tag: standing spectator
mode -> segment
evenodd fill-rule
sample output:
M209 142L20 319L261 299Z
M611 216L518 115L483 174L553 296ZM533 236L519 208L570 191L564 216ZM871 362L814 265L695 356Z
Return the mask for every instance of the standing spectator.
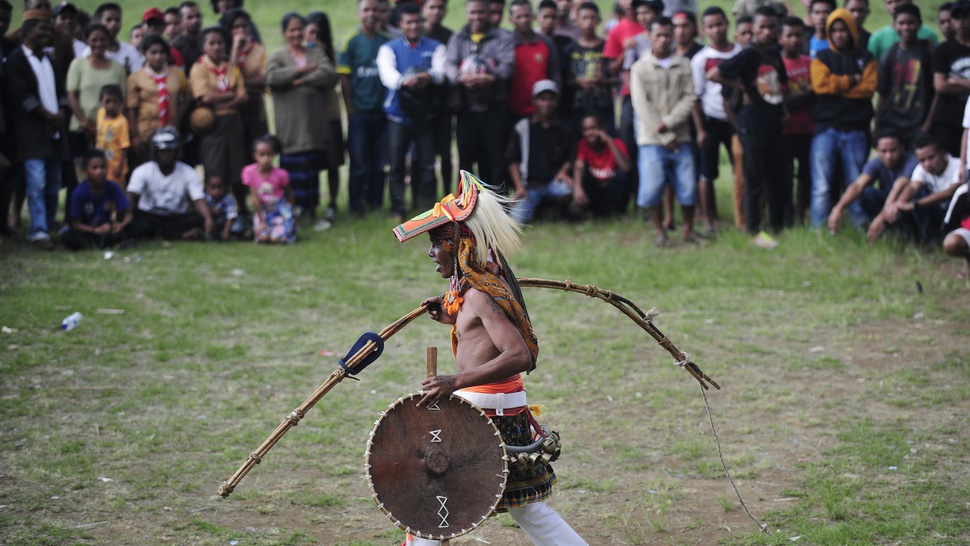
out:
M630 72L631 95L637 118L638 165L640 172L640 185L636 204L642 208L648 208L657 234L653 244L661 248L670 245L661 215L660 206L666 174L669 173L682 210L684 224L683 237L685 242L696 243L697 237L693 230L693 216L697 182L689 123L696 102L689 60L673 53L673 24L669 18L661 16L653 18L650 29L652 50L635 63Z
M575 40L567 35L556 33L557 15L560 8L555 0L541 0L536 9L536 32L551 42L555 47L556 53L559 60L560 81L558 82L563 93L559 100L560 117L566 120L571 119L571 113L569 109L572 101L569 97L570 89L565 86L565 75L566 69L565 51ZM578 30L578 26L569 18L570 23ZM558 0L565 3L569 4L568 0Z
M708 73L708 78L729 88L738 89L746 95L747 101L737 115L738 132L744 153L744 216L747 233L755 237L753 243L769 249L777 244L770 235L762 231L761 202L763 196L768 206L768 228L775 233L781 231L784 225L784 203L791 200L791 193L786 194L784 185L779 183L783 175L781 143L784 94L788 79L781 56L777 49L777 14L772 8L762 7L756 13L753 24L753 38L750 47L744 49L734 57L722 62Z
M336 215L340 181L340 166L344 164L345 149L344 145L343 126L338 95L335 85L324 86L325 101L327 108L327 113L326 164L329 200L324 216L325 221L332 222ZM321 49L332 65L336 66L337 59L329 17L324 12L312 12L307 16L306 35L307 47L317 47ZM450 154L450 132L448 145Z
M139 49L141 42L145 35L146 31L144 23L139 23L134 26L130 29L129 36L129 45L137 50Z
M815 99L815 93L812 87L810 71L811 58L803 53L803 33L805 26L802 20L796 17L786 17L782 22L782 29L780 42L782 46L782 58L788 77L789 99L787 105L789 115L784 124L782 133L784 173L781 184L791 185L795 176L794 165L798 162L797 191L792 192L786 188L786 193L794 193L794 205L790 199L785 202L784 222L786 227L791 227L796 223L803 223L810 203L812 187L811 164L811 150L815 125L812 116L812 105Z
M62 234L62 243L71 250L79 250L86 247L107 248L124 241L126 230L133 218L132 210L129 201L120 185L108 179L107 159L102 149L87 150L81 162L87 179L77 187L69 204L71 221L69 229Z
M950 41L955 39L957 31L952 15L953 2L945 2L938 8L937 17L938 26L940 33L943 37L943 41Z
M231 36L232 44L229 58L231 63L238 68L243 78L248 98L238 109L243 123L243 138L245 150L251 150L256 139L268 133L268 129L264 98L266 93L265 70L267 52L265 48L252 37L253 24L250 15L238 7L225 12L222 18L222 27Z
M714 181L719 177L720 150L722 146L727 150L730 159L732 128L725 111L722 95L722 85L707 79L707 73L721 62L734 56L741 51L741 46L728 40L728 23L726 15L720 7L712 6L703 11L701 21L709 43L691 58L691 66L695 93L700 103L702 115L702 126L707 136L707 140L701 148L701 159L700 180L698 188L700 211L703 220L709 230L714 226L717 219L715 202Z
M573 138L567 127L557 119L558 85L551 80L541 80L534 85L532 93L536 108L532 115L517 122L508 143L507 154L510 177L514 185L516 202L508 214L519 224L530 224L538 210L542 205L549 203L558 208L565 208L574 186L570 171L573 143Z
M454 128L454 116L449 103L455 91L450 85L439 90L445 103L433 120L434 152L438 162L443 193L448 193L453 178L452 147ZM425 0L422 5L422 11L425 21L425 35L447 46L454 32L449 28L445 27L442 22L447 12L447 5L446 0Z
M170 7L165 9L163 18L165 25L163 33L163 37L170 43L178 36L182 33L182 26L181 13L178 7Z
M386 119L381 107L386 91L381 83L376 63L378 49L390 39L379 30L381 12L378 0L358 0L357 9L360 27L343 42L338 55L337 72L340 76L341 88L348 118L348 144L350 158L349 189L349 203L352 213L363 214L366 205L375 211L382 207L385 182L384 167L386 163Z
M129 127L128 121L123 112L124 98L121 86L110 84L103 87L100 93L101 99L96 121L97 135L94 143L96 148L104 151L108 162L108 176L123 187L126 185L126 179L128 172L128 153L130 148Z
M247 99L246 89L242 75L237 67L229 63L227 55L228 34L220 27L210 27L202 30L201 37L204 54L194 65L189 76L189 84L197 106L212 109L215 119L210 131L202 136L199 143L202 162L206 177L218 177L229 183L244 216L249 216L245 204L246 191L241 182L241 171L245 161L245 148L243 140L243 123L238 109Z
M185 62L184 73L189 74L194 64L204 55L201 46L201 31L203 23L203 17L197 3L190 0L185 0L179 6L181 17L181 34L172 40L172 46L179 50Z
M403 4L398 7L398 21L402 36L391 40L380 47L377 58L377 64L382 84L387 88L387 97L383 103L388 122L387 132L390 163L389 181L392 213L402 222L406 219L405 176L407 151L413 146L411 157L412 165L417 165L417 177L412 177L411 182L419 209L429 208L437 201L434 168L434 137L432 120L439 106L434 87L445 82L445 46L437 41L423 36L420 8L415 4Z
M784 0L779 1L773 0L736 0L731 10L733 17L737 18L746 17L753 18L758 8L766 6L773 9L779 17L783 17L793 12L790 5ZM805 0L801 2L805 5ZM738 24L737 19L734 23Z
M677 11L671 18L674 30L674 39L675 47L674 54L686 57L691 60L705 45L697 41L698 32L696 14L688 11Z
M30 9L24 12L22 31L23 46L12 51L6 61L7 92L14 114L11 121L17 148L17 161L22 163L30 218L27 240L40 249L51 250L55 247L49 233L57 209L61 178L61 165L68 157L66 130L68 103L64 79L43 51L51 42L54 32L50 10Z
M509 81L515 69L515 42L512 34L492 26L488 12L488 0L468 0L465 5L466 25L452 36L446 50L446 67L449 83L457 85L461 95L461 106L457 111L456 136L460 170L472 171L477 163L479 178L498 187L506 177L504 155L508 129Z
M696 14L688 11L676 11L672 16L674 48L673 54L685 57L690 61L705 46L696 40L698 34ZM700 146L706 146L708 136L704 129L701 108L696 102L689 125L691 141L695 144L692 148L695 169L695 175L699 176L701 168ZM706 224L705 228L708 234L713 235L715 230L713 221L707 223L709 211L711 218L716 218L716 200L703 200L702 217ZM674 196L671 186L667 185L665 189L664 200L664 214L668 225L673 225Z
M892 24L889 24L873 32L870 37L868 47L869 51L873 54L875 59L880 60L892 45L899 41L899 36ZM935 46L939 43L936 33L929 27L923 26L919 28L917 36L920 39L930 40ZM912 0L885 0L886 10L891 16L900 5L912 3ZM958 0L954 5L960 2Z
M92 16L92 20L104 26L108 36L108 41L105 53L106 57L121 64L129 74L140 69L144 61L137 48L128 43L117 39L122 27L122 9L119 4L112 2L99 4ZM91 53L90 46L81 56L86 56Z
M69 145L72 157L79 158L94 144L97 136L97 114L101 104L101 89L108 84L126 88L127 74L123 66L105 55L111 38L105 27L98 23L91 23L85 30L86 41L90 51L88 56L75 58L68 71L67 82L68 99L73 113L69 127ZM65 175L62 181L67 191L67 201L70 202L70 196L77 184L76 176L72 170ZM67 223L68 211L65 209L65 223Z
M181 140L177 131L169 127L161 127L151 138L152 160L141 165L133 171L127 190L129 200L135 210L130 232L134 238L150 238L161 236L166 239L201 240L206 232L211 232L213 227L212 216L205 199L203 186L195 169L177 160Z
M77 57L82 56L87 47L86 43L75 36L78 34L78 17L79 13L77 7L73 4L67 3L57 4L53 12L54 18L55 32L65 36L70 36L72 40L74 56Z
M576 40L580 35L580 28L574 19L577 15L577 11L572 0L555 0L557 10L555 19L555 35L563 36L571 40Z
M591 114L581 119L582 137L579 141L574 165L573 188L574 204L581 209L587 210L595 216L608 216L622 211L617 210L617 203L622 202L626 190L625 173L632 167L623 141L606 133L604 124L597 116Z
M287 45L272 54L266 66L266 81L272 91L275 122L282 150L280 164L289 174L289 179L292 184L296 208L305 212L318 232L330 227L329 219L316 220L316 211L320 203L319 186L319 172L327 164L326 149L331 130L331 116L339 116L339 112L329 112L326 100L326 90L333 87L336 77L333 65L320 47L307 48L304 44L305 21L298 13L288 13L283 17L282 27Z
M567 46L564 51L564 90L562 100L571 102L565 109L571 113L571 128L576 129L586 116L594 116L604 123L607 134L617 136L612 91L621 81L610 73L609 60L603 55L605 41L595 33L600 21L599 8L592 2L582 2L577 11L577 21L580 31L578 39ZM627 175L625 170L620 177Z
M960 154L959 144L963 131L959 123L970 92L970 19L970 0L956 0L951 11L957 31L956 38L940 45L935 49L933 57L934 87L937 94L936 106L932 118L932 126L930 132L936 141L954 157Z
M160 35L149 35L144 39L142 51L147 61L142 69L132 73L127 82L127 105L129 122L132 126L131 144L134 157L133 167L149 159L149 141L156 130L163 126L179 127L192 100L185 73L177 67L168 66L168 46Z
M56 69L60 71L59 77L65 78L70 65L76 56L73 42L76 37L73 33L61 30L55 26L52 41L46 48L47 57L53 62ZM51 12L52 6L50 0L24 0L24 11L45 10ZM23 42L23 27L8 32L5 37L19 44Z
M877 64L871 53L856 47L857 34L854 18L845 10L841 8L832 12L827 21L826 29L831 48L819 52L811 64L811 82L816 95L812 115L815 125L811 154L812 168L812 186L811 213L813 225L818 228L825 224L831 206L830 195L836 175L836 168L840 163L842 178L848 185L858 177L869 153L868 132L873 115L872 98L876 88L878 75ZM858 204L852 204L848 210L853 222L859 225L864 219L863 212Z
M489 21L492 28L499 29L504 32L508 32L500 28L501 26L504 15L506 0L488 0L488 7Z
M13 161L16 156L16 148L14 134L14 129L11 124L13 117L11 109L12 105L7 94L8 85L6 71L0 69L0 236L9 236L13 235L10 225L10 212L14 181L13 172ZM0 0L0 66L4 66L8 55L20 45L5 37L12 19L13 5L7 0Z
M853 17L857 26L859 37L859 42L858 47L862 49L868 49L868 43L871 33L864 29L864 24L870 12L869 4L869 0L845 0L844 6L850 13ZM877 62L880 60L877 57Z
M919 164L913 171L908 184L896 186L887 198L885 207L878 217L870 225L868 237L870 243L874 242L888 226L899 223L912 228L917 242L926 243L941 238L943 234L941 229L948 205L955 192L962 182L963 176L960 172L960 159L950 156L933 138L924 135L918 138L914 146L916 158Z
M893 130L882 130L876 134L876 145L877 157L868 161L859 176L848 187L830 213L827 220L827 226L833 235L837 230L845 211L853 202L859 202L867 220L873 225L878 225L883 222L880 216L886 205L888 196L892 195L894 200L908 183L918 163L914 154L906 150L903 140ZM862 229L862 224L855 226Z
M743 230L747 227L744 215L744 197L745 193L744 174L744 151L740 137L737 116L743 105L744 90L740 88L722 86L722 105L728 120L732 128L731 142L732 174L732 202L735 224L739 230ZM742 50L750 45L753 35L753 16L744 15L737 18L734 38L734 42Z
M917 39L917 31L922 23L919 8L913 4L905 4L898 7L893 15L894 25L900 37L900 41L890 47L879 64L878 93L875 127L877 131L882 128L893 129L900 135L908 150L919 133L929 129L930 109L934 96L932 64L933 47L930 41Z
M534 17L529 0L513 0L509 7L510 19L514 29L515 45L514 72L509 83L509 107L516 120L532 114L535 110L531 95L534 84L542 80L553 80L558 86L561 82L561 68L558 51L554 43L544 36L535 32L532 27Z
M819 51L828 49L830 47L826 29L829 16L837 7L836 0L811 0L810 15L814 30L809 42L809 55L812 59L816 58Z

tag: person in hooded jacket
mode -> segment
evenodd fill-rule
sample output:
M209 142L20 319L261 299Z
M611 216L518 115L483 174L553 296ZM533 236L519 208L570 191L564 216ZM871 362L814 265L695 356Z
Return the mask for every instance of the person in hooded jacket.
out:
M841 163L843 180L851 181L857 178L869 154L869 128L874 112L872 100L878 81L878 62L868 50L858 48L858 30L854 17L844 7L832 11L826 22L826 34L831 48L819 51L810 66L811 83L816 95L812 113L815 129L811 152L812 189L811 204L811 216L814 227L824 226L831 207L830 193L836 167ZM850 217L860 225L865 219L861 206L856 203L849 207Z

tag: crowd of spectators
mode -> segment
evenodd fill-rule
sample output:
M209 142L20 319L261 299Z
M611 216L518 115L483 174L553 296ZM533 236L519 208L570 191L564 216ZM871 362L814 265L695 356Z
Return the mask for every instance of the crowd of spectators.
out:
M146 10L123 42L123 10L117 3L102 3L89 15L70 3L26 0L21 27L10 31L12 4L0 0L0 79L0 233L21 232L35 246L51 250L58 235L68 248L111 245L142 237L293 242L299 225L325 231L337 215L340 165L348 161L348 219L370 212L389 213L398 221L449 194L457 168L470 170L501 192L514 194L513 218L528 224L539 215L574 221L639 211L653 228L657 247L674 244L669 234L680 228L680 244L698 244L726 228L714 198L723 155L731 165L733 220L759 247L774 247L778 233L803 223L835 234L845 220L873 240L889 230L920 244L942 242L946 251L970 264L970 207L963 205L970 89L970 0L945 4L931 15L909 0L885 0L893 23L870 33L864 26L871 9L867 0L801 0L802 20L784 0L737 0L731 13L690 0L619 0L613 14L602 14L596 3L579 0L463 0L464 25L454 31L443 26L447 0L357 0L358 28L336 37L326 13L287 13L280 22L284 46L269 53L242 0L212 1L218 24L209 27L197 2ZM68 190L62 223L56 222L61 188ZM273 103L274 123L267 119L266 97ZM25 201L30 225L20 225Z

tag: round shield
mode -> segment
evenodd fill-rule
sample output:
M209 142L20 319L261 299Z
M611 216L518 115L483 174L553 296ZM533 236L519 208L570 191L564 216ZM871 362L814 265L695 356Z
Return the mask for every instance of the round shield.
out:
M504 491L508 471L505 446L496 427L482 410L460 397L453 396L429 408L418 409L416 405L424 393L419 392L404 396L382 412L368 439L365 468L369 485L378 507L402 530L429 540L448 540L471 531L481 524L493 511Z

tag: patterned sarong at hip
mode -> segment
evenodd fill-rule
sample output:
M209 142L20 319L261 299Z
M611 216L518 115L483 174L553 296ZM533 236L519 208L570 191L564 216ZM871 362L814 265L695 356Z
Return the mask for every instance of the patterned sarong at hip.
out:
M321 150L312 150L293 154L281 154L280 159L280 166L290 174L290 183L294 193L295 205L305 210L315 210L320 204L319 174L326 164L326 154Z
M551 465L537 465L523 472L517 465L511 465L504 493L496 508L496 512L505 512L509 508L517 508L526 504L545 500L551 495L553 486L558 479ZM518 446L532 444L533 438L528 412L522 412L513 416L495 416L490 418L496 426L506 444Z

